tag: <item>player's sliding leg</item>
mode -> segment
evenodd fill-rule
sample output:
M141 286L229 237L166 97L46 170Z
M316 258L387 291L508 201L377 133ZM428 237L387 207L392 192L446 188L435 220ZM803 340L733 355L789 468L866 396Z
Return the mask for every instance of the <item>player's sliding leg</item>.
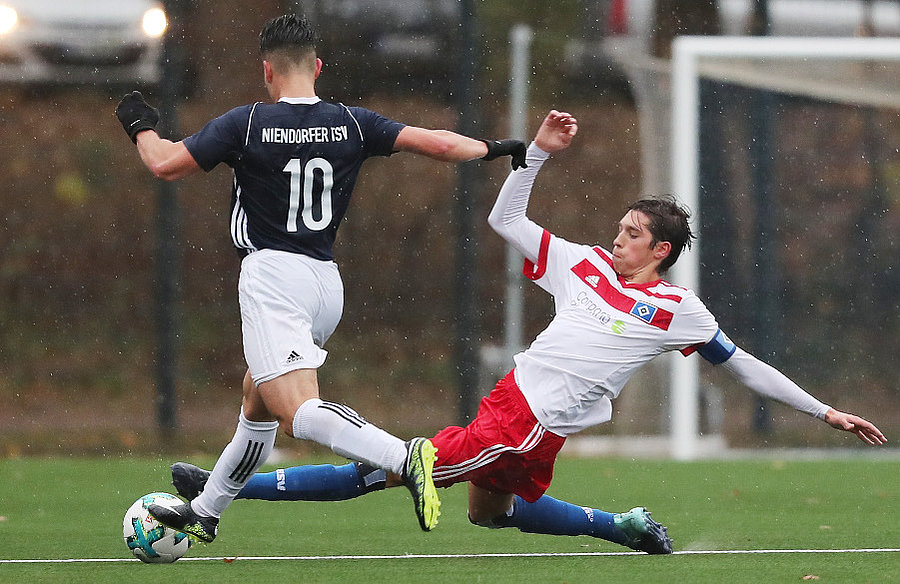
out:
M505 516L494 519L491 526L504 527L515 527L524 532L570 536L587 535L622 544L626 541L625 533L615 525L614 514L595 509L575 505L544 495L532 504L518 496L514 496L513 505Z
M306 501L334 501L351 499L375 491L384 489L386 485L386 471L357 462L339 466L323 464L289 467L270 472L254 474L235 498L246 499ZM203 490L210 472L187 463L180 462L172 465L173 484L180 495L190 500L197 497Z
M171 508L155 505L148 506L149 513L161 523L174 529L191 535L203 542L212 542L216 536L219 518L250 477L261 467L273 449L278 428L278 422L257 422L246 419L242 411L234 437L221 454L201 493L189 503Z
M524 532L542 534L575 536L584 535L600 538L653 554L672 553L671 541L666 534L666 528L653 521L643 508L636 508L624 514L613 514L601 510L578 506L544 495L532 504L518 496L514 497L513 505L505 516L501 516L480 525L494 528L515 527Z
M352 499L374 491L383 490L386 485L386 474L384 470L357 462L338 466L325 464L291 467L270 472L255 474L238 495L238 498L272 500L321 501L336 501Z
M494 528L514 527L524 532L541 534L574 536L583 535L600 538L652 554L672 554L672 542L665 527L652 520L645 508L637 507L626 513L613 514L601 510L578 506L544 495L531 504L516 495L507 514L478 525ZM256 473L236 497L248 499L308 501L331 501L351 499L386 487L387 479L384 471L361 463L339 465L310 465L290 467L266 473ZM183 497L193 499L203 489L210 472L186 463L172 464L173 484Z

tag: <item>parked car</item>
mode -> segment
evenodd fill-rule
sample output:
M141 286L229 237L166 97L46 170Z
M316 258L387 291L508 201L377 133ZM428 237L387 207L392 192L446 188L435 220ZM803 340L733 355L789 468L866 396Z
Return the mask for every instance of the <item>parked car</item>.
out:
M459 0L303 0L297 3L297 10L307 15L316 26L323 41L320 52L327 68L339 70L342 84L340 94L388 89L393 86L426 88L432 86L453 83L456 56L453 50L459 22ZM320 81L324 86L335 80L327 74Z
M166 16L161 3L150 0L0 0L0 82L35 84L49 83L58 84L121 84L125 83L156 84L160 77L160 55L162 38L167 26Z
M568 74L577 79L597 80L604 77L608 80L622 80L626 78L625 65L628 61L647 59L652 56L653 38L656 21L656 0L582 0L580 30L568 44L564 62ZM874 36L900 36L900 2L893 0L768 0L770 36L853 36L865 33ZM745 35L749 33L755 0L716 0L721 35Z

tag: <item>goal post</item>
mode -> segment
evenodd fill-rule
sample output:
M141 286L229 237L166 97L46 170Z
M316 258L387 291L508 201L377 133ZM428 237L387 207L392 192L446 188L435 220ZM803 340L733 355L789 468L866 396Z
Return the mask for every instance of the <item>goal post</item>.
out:
M871 91L851 84L840 74L833 80L824 79L814 66L818 63L883 62L900 62L900 39L886 38L742 37L685 36L674 39L671 66L671 107L669 157L672 189L693 213L693 221L698 238L691 250L687 250L672 270L673 283L700 291L700 248L703 244L703 234L699 230L700 204L700 82L702 78L803 96L881 107L900 107L900 85L895 78ZM675 358L670 369L670 453L674 459L689 460L700 456L699 409L699 365L696 358ZM751 69L734 66L742 59L775 63L785 59L800 60L812 70L808 75L760 75Z

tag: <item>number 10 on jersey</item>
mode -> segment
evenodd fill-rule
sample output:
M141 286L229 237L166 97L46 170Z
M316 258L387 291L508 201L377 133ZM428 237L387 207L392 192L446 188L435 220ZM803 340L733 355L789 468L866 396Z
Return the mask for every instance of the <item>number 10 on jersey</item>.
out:
M324 158L311 158L304 166L300 159L291 159L282 171L290 174L290 196L286 227L289 233L297 232L299 228L298 221L298 214L307 228L312 231L319 231L325 229L331 222L333 217L332 200L331 194L333 185L333 166ZM315 176L316 171L322 172L322 187L320 192L314 192ZM316 219L312 213L317 202L320 209L321 218Z

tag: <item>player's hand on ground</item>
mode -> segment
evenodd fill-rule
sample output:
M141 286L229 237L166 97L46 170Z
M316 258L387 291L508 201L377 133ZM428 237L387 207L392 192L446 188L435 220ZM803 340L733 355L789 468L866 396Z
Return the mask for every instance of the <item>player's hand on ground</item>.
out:
M855 434L861 440L871 445L878 445L886 443L887 440L883 434L875 425L861 417L834 409L830 409L825 416L825 421L835 428L847 431Z
M571 144L572 138L576 135L578 127L576 118L568 113L555 110L551 110L545 118L540 127L535 138L535 142L537 146L546 152L555 152L566 148Z
M136 143L136 137L139 132L146 130L155 130L160 118L158 111L147 103L142 95L138 90L125 95L119 103L116 109L116 115L131 140Z
M504 140L481 140L488 146L488 153L481 159L488 160L493 160L501 156L511 155L511 166L514 171L520 168L528 168L525 162L526 152L526 147L523 141L510 139Z

